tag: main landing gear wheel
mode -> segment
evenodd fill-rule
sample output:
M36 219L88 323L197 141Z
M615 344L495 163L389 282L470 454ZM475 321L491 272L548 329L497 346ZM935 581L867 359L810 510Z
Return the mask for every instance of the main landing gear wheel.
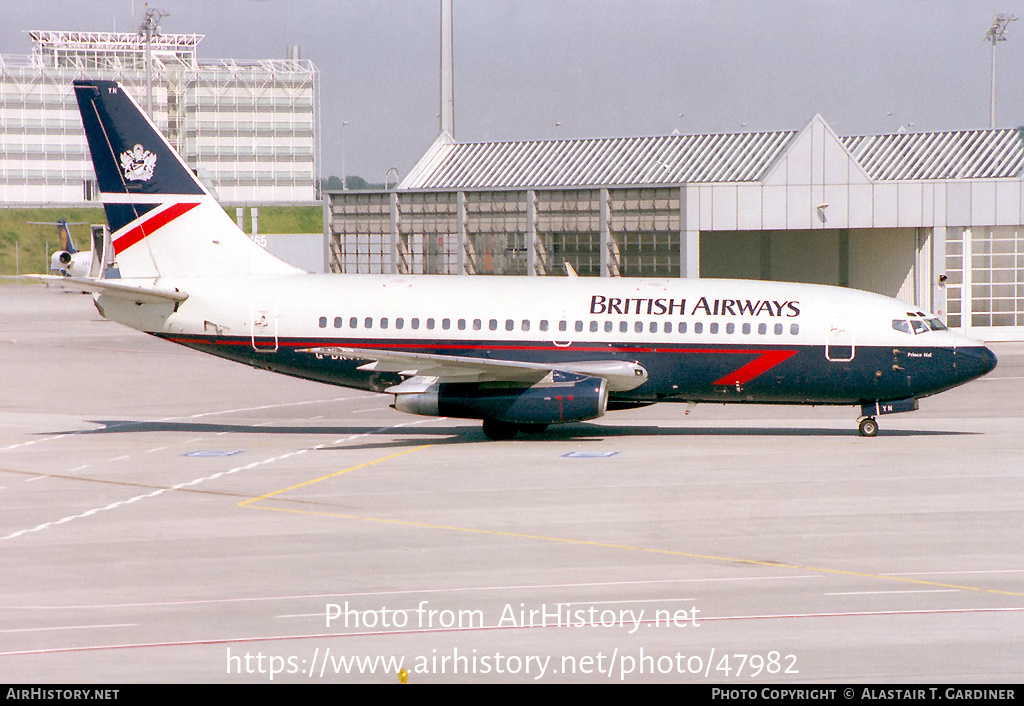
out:
M483 432L488 439L495 441L511 440L515 437L519 430L519 426L515 424L492 419L484 419L482 427Z
M873 437L877 435L878 431L878 425L876 421L873 417L866 417L859 422L859 432L861 436L868 437Z

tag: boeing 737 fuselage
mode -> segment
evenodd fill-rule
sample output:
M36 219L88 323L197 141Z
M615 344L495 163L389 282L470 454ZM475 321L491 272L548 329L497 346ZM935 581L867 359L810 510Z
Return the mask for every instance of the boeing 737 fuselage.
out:
M76 81L75 87L122 277L118 280L73 280L95 292L101 314L128 326L211 354L301 378L395 395L394 408L411 413L483 420L485 434L494 439L510 438L520 431L539 432L553 424L595 419L610 411L662 401L861 405L861 434L874 436L876 415L917 409L917 400L974 379L995 367L995 356L984 345L947 329L938 318L891 298L850 289L817 285L741 280L544 277L312 275L281 262L253 244L227 216L132 99L115 81Z

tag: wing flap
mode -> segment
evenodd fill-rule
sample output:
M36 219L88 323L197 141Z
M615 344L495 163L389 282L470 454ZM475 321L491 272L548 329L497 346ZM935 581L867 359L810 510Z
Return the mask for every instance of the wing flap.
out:
M628 391L640 386L648 379L647 371L636 362L608 360L588 361L573 361L561 363L535 363L500 359L496 360L471 357L349 347L316 347L302 350L315 354L370 361L359 369L410 375L410 379L430 378L435 382L494 382L503 381L535 384L554 371L573 373L607 379L609 391ZM388 391L404 387L404 383Z

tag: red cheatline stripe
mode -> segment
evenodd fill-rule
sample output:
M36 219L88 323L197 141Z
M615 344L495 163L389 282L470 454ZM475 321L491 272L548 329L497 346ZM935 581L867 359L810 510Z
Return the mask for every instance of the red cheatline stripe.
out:
M715 385L742 385L754 378L793 356L798 351L792 350L778 350L764 352L757 358L730 374L714 382Z
M185 213L200 205L199 203L177 203L164 210L157 213L142 222L113 241L115 254L119 254Z
M742 385L783 362L796 354L797 350L781 350L710 348L668 348L661 346L641 347L623 346L611 348L578 346L571 349L576 352L599 352L610 353L639 352L644 353L657 352L669 354L757 355L755 359L731 373L715 381L714 385ZM354 348L410 350L438 347L436 343L391 343L383 341L341 342L326 340L311 339L303 341L281 341L281 347L288 348L331 346ZM567 349L542 345L533 346L521 345L495 345L466 343L443 345L446 350L477 350L542 351ZM228 339L213 337L163 336L168 340L182 344L232 345L245 346L252 345L249 338Z

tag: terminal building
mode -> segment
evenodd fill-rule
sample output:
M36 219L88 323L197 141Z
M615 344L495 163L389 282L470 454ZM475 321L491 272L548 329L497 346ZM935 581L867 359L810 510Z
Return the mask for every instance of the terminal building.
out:
M188 163L225 204L316 202L319 159L319 76L313 63L299 59L297 47L289 50L290 58L247 62L198 59L197 48L204 35L162 34L151 38L153 119ZM31 56L0 56L0 200L7 206L52 204L83 205L95 199L94 178L71 81L80 78L116 79L124 83L143 106L147 106L146 39L134 33L103 32L29 31L33 47Z
M1015 129L839 137L821 116L815 116L801 131L492 143L455 143L445 131L393 191L325 193L325 230L333 272L560 275L568 262L581 276L716 277L794 281L854 287L899 298L911 309L935 311L953 327L988 340L1024 339L1024 131Z

